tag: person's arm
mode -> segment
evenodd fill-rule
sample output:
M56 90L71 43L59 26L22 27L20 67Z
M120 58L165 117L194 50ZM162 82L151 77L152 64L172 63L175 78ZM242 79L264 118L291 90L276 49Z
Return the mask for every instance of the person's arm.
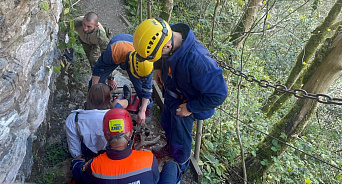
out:
M154 77L156 82L158 86L162 87L163 85L163 83L161 79L162 73L162 59L159 60L153 63L154 67Z
M140 78L139 83L140 81L142 86L141 93L141 97L142 101L140 109L137 116L137 123L140 125L144 123L145 123L146 117L146 113L145 115L146 109L148 104L150 99L151 99L152 91L152 73L147 76L143 78ZM137 92L137 89L136 90Z
M91 174L91 167L92 159L87 162L86 162L82 159L73 159L71 163L70 169L72 172L74 180L75 178L76 183L93 183L95 182L91 179L93 178Z
M160 69L155 69L154 72L154 77L156 82L158 86L162 87L164 85L161 78L162 74L162 70Z
M107 84L113 88L114 90L117 89L117 83L114 77L113 76L108 79L107 77Z
M140 80L142 84L142 88L141 92L142 94L142 98L151 99L153 89L152 91L152 83L153 85L152 78L152 71L148 76L141 78L140 79Z
M186 106L188 111L194 113L198 113L209 110L213 109L222 104L227 96L228 92L227 90L227 86L222 74L222 69L218 67L215 61L202 61L202 63L211 62L211 65L200 66L197 68L193 67L190 76L193 76L191 80L193 85L199 92L197 97L188 102L187 102ZM197 58L198 60L202 59L209 60L213 60L207 56L207 58Z
M101 52L107 48L107 44L109 43L109 39L107 37L106 33L98 28L99 33L98 34L98 41L100 48Z
M101 55L96 62L93 69L92 74L92 86L96 84L100 81L101 77L108 77L103 75L103 71L113 68L114 71L113 65L114 66L115 66L114 59L113 61L111 48L109 45L108 48L101 53ZM118 88L117 87L117 84L113 76L112 80L108 80L108 85L109 85L114 89Z
M182 117L185 116L189 116L193 113L188 110L186 105L188 104L186 103L182 103L184 104L179 105L177 110L176 115L178 115Z
M81 155L82 155L81 148L81 140L77 132L75 124L75 113L71 113L66 120L66 134L69 151L70 152L72 157L75 158L76 158Z
M94 76L93 74L92 79L92 86L98 83L100 79L100 77L98 76Z
M147 106L149 102L149 99L145 98L142 98L142 101L140 109L137 115L137 124L140 125L144 123L145 123L146 115L145 113L146 111Z

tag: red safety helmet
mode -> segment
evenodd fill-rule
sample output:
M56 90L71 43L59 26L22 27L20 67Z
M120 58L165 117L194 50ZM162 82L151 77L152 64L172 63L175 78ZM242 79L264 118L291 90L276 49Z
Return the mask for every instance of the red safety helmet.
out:
M120 108L115 108L108 111L107 112L104 116L103 123L103 131L105 135L114 135L123 134L132 130L133 128L132 120L131 116L127 110Z

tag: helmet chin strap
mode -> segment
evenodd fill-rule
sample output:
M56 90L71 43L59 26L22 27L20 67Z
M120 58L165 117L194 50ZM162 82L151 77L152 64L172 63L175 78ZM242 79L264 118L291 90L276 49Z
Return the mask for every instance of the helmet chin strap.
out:
M162 57L169 57L173 54L174 50L173 51L174 47L174 37L172 32L171 41L171 47L170 51L166 54L162 54Z

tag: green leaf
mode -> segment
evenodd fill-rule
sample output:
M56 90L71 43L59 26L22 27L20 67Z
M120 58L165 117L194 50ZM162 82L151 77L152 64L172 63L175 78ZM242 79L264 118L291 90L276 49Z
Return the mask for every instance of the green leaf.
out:
M48 11L49 9L49 5L48 1L42 1L39 5L39 7L45 11Z
M305 178L305 183L310 184L311 182L311 181L308 177L306 180Z
M260 162L262 166L263 165L268 166L269 164L267 159L265 159Z
M48 72L50 71L50 68L49 67L45 67L45 71Z
M70 21L70 28L71 30L75 30L74 21L72 21L74 20Z
M271 150L275 152L278 151L276 147L272 146L271 149Z
M211 169L208 163L206 166L206 169L209 175L211 173Z
M64 68L65 66L62 60L60 64L61 66L62 67Z
M65 8L64 13L64 15L68 14L70 11L70 9L69 8Z
M337 180L340 181L342 180L342 174L338 174L336 177Z
M67 48L67 47L66 43L62 42L59 42L58 48L63 51L63 50Z
M275 139L273 139L272 142L273 145L276 146L278 145L278 141Z
M199 160L198 163L199 166L205 165L204 164L202 160Z
M74 37L70 37L70 42L73 43L71 44L76 43L76 38Z
M251 153L253 157L256 157L256 151L253 150Z
M216 172L220 177L222 174L222 173L220 169L218 168L220 167L215 167Z
M221 166L222 170L225 171L227 170L225 166L224 166L221 162L219 166Z
M209 149L213 150L214 148L213 144L209 141L206 142L206 143Z
M287 137L285 133L283 131L280 136L281 138L286 139Z
M206 159L207 158L212 164L219 164L219 161L212 155L207 155Z
M59 73L61 69L61 66L59 65L57 65L53 67L53 71L56 73Z
M292 172L293 172L291 168L288 168L287 171Z

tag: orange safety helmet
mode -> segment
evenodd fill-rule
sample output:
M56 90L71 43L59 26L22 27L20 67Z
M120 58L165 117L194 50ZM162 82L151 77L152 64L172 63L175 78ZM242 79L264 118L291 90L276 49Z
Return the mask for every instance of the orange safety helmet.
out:
M160 59L162 55L162 50L166 43L171 39L172 35L172 31L168 23L162 19L161 18L158 18L154 19L148 19L139 24L139 25L136 29L133 35L133 45L136 51L143 59L148 60L151 62L154 62Z
M107 112L104 116L103 123L103 131L105 135L115 135L127 133L133 129L133 125L131 116L127 110L120 108L115 108L108 111Z

